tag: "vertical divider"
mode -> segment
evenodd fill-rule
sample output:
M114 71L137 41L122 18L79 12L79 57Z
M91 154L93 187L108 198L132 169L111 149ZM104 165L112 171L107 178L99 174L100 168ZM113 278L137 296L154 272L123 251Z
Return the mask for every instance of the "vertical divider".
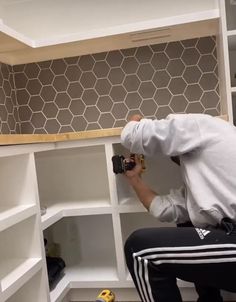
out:
M107 166L108 172L109 188L111 200L112 212L112 216L114 236L115 246L117 265L117 269L119 281L125 281L126 279L126 266L124 256L123 249L123 245L120 216L118 209L118 201L117 186L116 182L115 175L113 172L112 160L111 159L114 154L112 143L114 143L115 142L111 139L108 143L105 143L105 147Z
M115 174L113 173L112 158L112 157L114 154L112 146L112 139L111 142L107 143L105 143L105 149L106 157L107 169L108 169L107 173L108 175L109 189L111 201L111 205L114 206L118 206L118 202L117 187L116 183Z
M40 241L40 246L41 250L40 252L42 259L42 277L45 283L44 287L47 299L48 300L44 302L50 302L49 284L48 280L47 269L46 260L46 256L44 246L44 241L42 228L41 223L41 222L40 201L38 187L37 174L35 160L35 154L31 152L30 157L31 170L32 180L32 185L34 189L35 195L35 200L37 209L36 222L38 229Z

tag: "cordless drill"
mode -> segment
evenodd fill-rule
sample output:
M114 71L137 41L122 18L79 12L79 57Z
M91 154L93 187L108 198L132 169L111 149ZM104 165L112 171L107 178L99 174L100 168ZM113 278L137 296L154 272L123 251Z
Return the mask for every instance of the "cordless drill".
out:
M97 297L95 301L96 302L115 302L115 296L113 292L108 289L105 289L101 291Z
M126 158L122 155L114 155L112 158L113 167L113 171L115 174L124 173L129 170L132 170L135 166L136 165L135 160L135 154L130 154L130 158ZM145 169L144 156L142 155L138 155L142 168L142 172L144 172L146 168Z

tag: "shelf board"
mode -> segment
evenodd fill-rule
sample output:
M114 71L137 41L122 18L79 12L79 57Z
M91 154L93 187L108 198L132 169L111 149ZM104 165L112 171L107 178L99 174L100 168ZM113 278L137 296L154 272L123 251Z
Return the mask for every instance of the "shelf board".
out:
M111 211L111 206L108 200L100 201L92 201L88 200L83 202L79 201L80 202L72 201L60 202L60 203L49 206L47 208L46 214L45 214L41 216L42 226L43 230L44 230L50 226L64 217L79 216L87 215L106 214L110 214L112 210ZM42 202L41 202L41 204L47 204Z
M21 205L9 207L10 206L6 207L0 206L0 231L2 231L28 218L37 213L37 210L36 205L28 204L30 205Z
M236 87L231 87L231 93L236 94Z
M10 259L1 264L1 272L6 271L4 272L8 272L1 280L2 296L6 299L10 297L12 295L22 286L36 274L42 267L42 262L41 258L30 258L28 259Z

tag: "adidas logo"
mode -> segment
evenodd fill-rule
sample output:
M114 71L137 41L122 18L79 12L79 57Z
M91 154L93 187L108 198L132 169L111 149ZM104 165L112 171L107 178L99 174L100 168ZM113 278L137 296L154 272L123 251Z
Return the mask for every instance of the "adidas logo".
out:
M194 229L197 231L197 232L200 238L200 239L204 239L205 236L211 232L208 230L197 228Z

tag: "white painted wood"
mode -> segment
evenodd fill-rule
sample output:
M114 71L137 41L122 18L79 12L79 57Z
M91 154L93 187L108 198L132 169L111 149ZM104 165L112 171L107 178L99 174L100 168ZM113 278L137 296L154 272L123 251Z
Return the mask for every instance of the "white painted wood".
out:
M35 205L20 205L18 206L11 206L13 207L7 206L3 207L2 205L0 208L0 232L14 225L15 224L20 222L28 218L37 213L37 209Z
M9 298L6 302L44 302L48 301L47 293L45 291L45 284L44 275L41 270L28 279L30 280L24 284L18 291Z
M230 69L229 54L228 45L227 32L226 19L225 4L225 0L219 0L220 15L219 30L219 34L217 37L217 46L219 73L220 93L221 101L220 99L221 109L221 114L227 114L228 116L229 122L233 123L233 112L231 95L230 90L231 85L230 76Z
M94 147L83 147L79 149L74 148L66 150L59 150L51 152L43 152L36 155L36 163L39 186L39 193L42 205L51 205L66 201L79 203L88 201L88 205L91 200L99 206L110 205L110 200L106 165L105 150L104 146L96 146Z
M39 258L30 258L23 261L21 260L23 259L18 259L10 260L10 262L5 261L3 265L4 267L3 269L7 270L11 269L11 271L6 277L1 280L1 283L3 294L4 299L6 299L13 295L16 291L35 275L41 268L41 259ZM14 264L15 269L13 271L12 268Z
M99 0L99 1L90 0L84 1L80 0L76 1L72 0L48 1L44 0L40 1L24 1L19 3L14 1L7 1L1 0L2 9L0 17L2 22L0 24L0 30L9 35L33 47L38 47L84 40L142 30L174 25L203 20L207 20L220 17L216 0L200 0L196 1L192 0L179 0L178 5L174 5L172 0L161 1L153 0L144 1L132 0L128 2L124 0L116 1Z

